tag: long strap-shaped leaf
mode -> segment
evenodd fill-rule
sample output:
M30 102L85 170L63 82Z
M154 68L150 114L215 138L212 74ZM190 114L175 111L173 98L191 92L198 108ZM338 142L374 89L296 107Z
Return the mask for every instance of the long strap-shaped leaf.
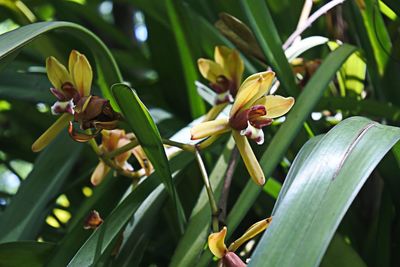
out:
M186 219L174 185L172 181L172 176L167 157L166 156L159 131L148 111L135 92L131 88L124 84L115 84L112 89L114 96L118 104L124 115L125 119L149 158L160 178L166 187L167 191L171 196L175 204L177 213L180 231L183 233L184 226Z
M250 266L277 266L281 267L292 266L318 266L332 237L342 218L360 189L370 174L383 157L400 138L400 128L385 126L361 117L354 117L341 122L317 142L312 143L313 151L305 158L293 164L287 178L289 182L284 184L283 188L288 187L275 212L273 222L262 238L252 258Z
M0 35L0 61L3 62L8 57L12 57L26 45L43 34L50 32L62 30L78 38L89 47L96 60L96 66L97 74L99 78L98 82L103 94L105 98L110 99L113 107L117 108L111 94L110 89L111 85L118 82L122 82L122 77L114 59L111 53L104 43L94 34L85 28L75 23L55 21L57 22L44 22L36 23L21 27L15 30ZM1 68L5 65L0 65Z

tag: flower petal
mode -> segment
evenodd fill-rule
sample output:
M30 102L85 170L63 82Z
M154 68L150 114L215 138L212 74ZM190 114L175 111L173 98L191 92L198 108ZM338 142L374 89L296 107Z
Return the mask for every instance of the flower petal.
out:
M211 121L203 122L194 126L191 130L191 139L194 140L204 138L212 135L216 135L224 133L230 130L231 129L229 125L228 120L224 119L218 119Z
M270 87L275 76L275 72L267 71L266 72L262 72L254 74L250 76L244 81L239 89L234 103L230 112L230 117L234 116L238 111L243 110L252 106L254 102L267 93Z
M72 80L67 70L64 65L61 64L56 58L52 57L48 57L46 60L46 69L48 78L54 87L61 90L63 84L67 82L72 82Z
M214 54L215 62L221 66L224 72L226 77L233 81L237 86L239 85L243 74L244 68L244 64L237 50L229 48L225 46L216 46Z
M99 185L103 180L107 174L108 174L111 169L110 167L106 165L103 161L100 161L98 165L96 167L91 176L91 183L95 186Z
M69 56L68 67L69 73L72 74L76 63L78 59L78 58L81 54L76 50L72 50Z
M267 113L264 117L265 118L269 118L271 119L276 118L282 116L288 112L292 107L294 105L295 101L293 97L284 97L277 95L268 95L256 101L256 104L264 105L266 107Z
M88 134L75 131L75 129L72 122L70 121L69 123L68 132L71 138L76 141L79 142L83 143L88 141L94 138L98 135L100 131L97 131L92 134Z
M225 244L225 237L227 232L227 228L225 227L219 232L213 233L209 235L208 240L208 245L210 250L213 254L215 256L218 258L223 258L228 251Z
M133 153L135 157L138 161L140 165L145 171L146 176L148 176L152 173L153 169L153 167L150 161L141 146L138 146L133 149Z
M73 117L70 113L65 113L59 117L37 140L33 143L32 147L32 151L34 152L38 152L40 151L48 145L68 124L68 123Z
M90 93L93 76L92 68L91 68L90 64L87 59L83 54L78 54L71 74L75 83L77 89L81 97L84 96L88 96Z
M214 120L224 109L228 104L229 103L221 103L223 104L219 104L212 107L205 116L204 121L202 122L211 121L209 120Z
M249 227L243 235L232 243L229 247L229 251L235 252L241 245L254 237L266 229L270 224L272 220L272 216L256 223Z
M216 83L218 77L225 74L221 66L213 61L212 60L200 58L197 63L198 63L198 67L203 77L212 83Z
M247 169L251 177L255 183L259 185L263 185L265 182L265 178L264 174L252 149L246 137L241 135L238 131L234 130L233 129L232 133L239 151Z

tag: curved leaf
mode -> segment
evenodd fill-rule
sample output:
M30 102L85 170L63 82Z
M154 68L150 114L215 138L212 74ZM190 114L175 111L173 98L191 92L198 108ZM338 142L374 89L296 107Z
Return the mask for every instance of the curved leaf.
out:
M314 145L312 152L306 157L292 165L287 178L291 183L284 183L283 188L287 187L285 196L281 199L275 212L273 222L262 238L253 255L249 266L260 266L268 258L268 266L291 266L295 261L297 266L318 266L333 235L341 220L355 197L370 174L383 157L400 138L400 128L385 126L361 117L353 117L342 122L331 130Z

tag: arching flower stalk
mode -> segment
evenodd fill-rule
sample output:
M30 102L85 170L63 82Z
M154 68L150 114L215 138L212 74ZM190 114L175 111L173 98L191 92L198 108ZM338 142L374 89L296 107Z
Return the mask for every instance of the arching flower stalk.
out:
M59 119L44 133L35 142L32 146L32 150L36 152L41 150L50 143L67 124L71 121L77 122L82 130L90 129L94 129L95 134L93 135L75 132L73 127L70 127L70 135L74 140L83 142L88 140L98 133L103 129L111 129L115 128L120 117L119 113L115 112L112 108L108 100L90 94L92 85L93 75L92 69L86 57L82 54L75 50L72 50L69 57L68 65L68 69L63 65L54 57L47 57L46 64L47 76L53 87L50 90L57 100L52 106L51 110L54 115L61 115Z
M254 224L249 228L246 231L240 238L231 243L228 248L225 244L225 239L227 232L227 227L224 227L221 231L214 233L210 234L208 238L208 244L209 248L213 255L219 259L222 263L222 267L242 267L247 266L239 257L235 252L243 244L256 236L260 233L267 229L270 224L272 220L272 217L269 217Z
M262 186L265 182L264 174L252 150L247 138L254 140L258 144L263 144L264 140L264 134L262 128L272 123L273 119L284 115L290 110L294 103L294 98L275 95L266 95L268 92L274 78L275 74L269 71L254 74L247 78L240 87L230 112L229 118L225 119L218 119L201 123L195 126L191 130L192 140L209 137L214 139L223 133L231 131L235 140L236 144L249 173L255 183Z
M216 46L214 52L214 61L209 59L200 58L198 61L199 70L203 77L209 81L209 85L217 95L216 99L214 101L212 108L207 115L206 118L214 119L223 109L227 104L233 102L239 88L244 69L244 65L237 50L229 48L225 46Z

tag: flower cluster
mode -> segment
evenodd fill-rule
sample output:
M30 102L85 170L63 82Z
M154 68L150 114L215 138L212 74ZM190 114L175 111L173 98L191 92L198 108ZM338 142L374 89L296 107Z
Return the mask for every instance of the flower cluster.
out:
M103 129L115 129L120 118L119 113L115 112L112 108L109 101L98 96L91 95L91 89L93 77L93 73L90 63L84 55L75 50L72 50L69 57L68 65L68 69L55 58L51 56L46 59L46 68L48 78L52 85L50 89L51 93L56 97L57 101L52 105L51 110L54 115L63 114L32 146L32 151L40 151L70 122L69 133L74 140L83 142L88 140L97 134ZM76 133L74 129L71 121L77 122L82 130L94 129L95 134Z
M270 71L253 74L243 82L238 91L230 112L228 119L218 119L201 123L195 126L191 130L191 136L192 140L215 136L231 131L235 140L237 146L252 179L259 185L265 184L265 178L262 170L252 150L247 138L254 140L258 144L264 143L264 134L262 130L263 127L271 124L273 119L284 115L290 110L294 103L294 98L275 95L266 95L276 75Z

